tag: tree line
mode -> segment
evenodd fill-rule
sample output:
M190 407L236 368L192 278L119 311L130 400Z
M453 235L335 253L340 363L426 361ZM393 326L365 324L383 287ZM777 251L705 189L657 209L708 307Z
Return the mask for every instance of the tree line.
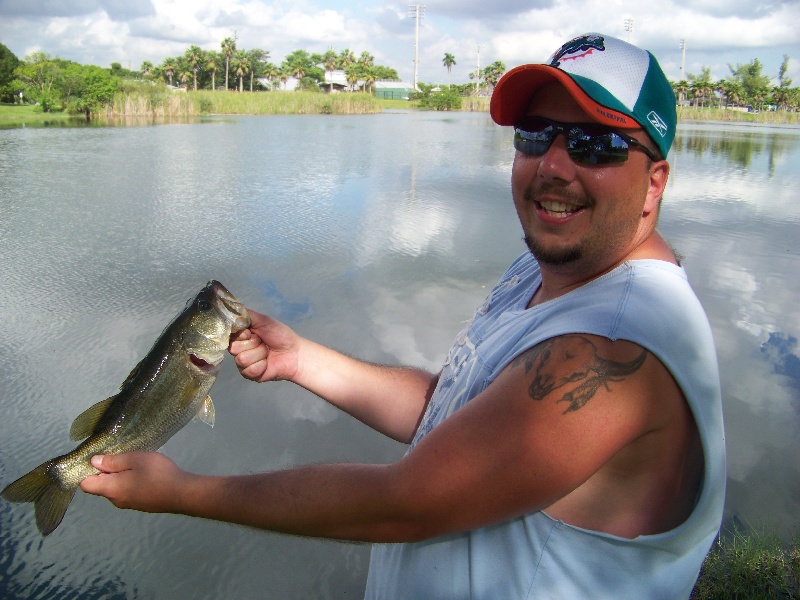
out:
M331 47L324 53L310 53L305 50L294 50L279 65L270 61L270 52L262 49L245 50L237 47L235 36L225 38L220 44L220 51L204 50L193 44L181 56L164 58L157 66L146 60L137 71L125 69L116 61L108 68L80 64L38 52L19 60L8 48L0 43L0 102L36 103L45 111L65 110L90 116L112 100L115 93L123 89L123 82L133 80L160 82L173 87L196 90L244 90L285 89L290 78L297 79L297 89L318 91L333 88L332 73L337 70L343 71L350 91L371 91L376 81L400 81L395 69L375 64L373 56L365 50L358 56L347 48L337 53ZM800 91L787 76L789 57L785 55L778 74L778 85L771 85L771 78L763 73L763 64L757 59L743 65L730 66L731 77L712 82L709 67L703 67L700 74L688 74L688 79L672 83L678 102L695 106L744 107L753 110L774 109L800 111ZM442 63L448 74L448 85L441 88L419 83L419 89L412 97L433 108L457 108L461 96L488 95L506 70L504 63L497 61L468 74L473 83L453 85L449 82L452 69L457 63L454 54L445 53Z
M349 48L337 53L331 49L321 55L300 49L290 53L279 66L269 61L271 52L261 49L245 50L237 48L234 38L224 38L219 52L192 45L181 56L165 58L158 66L146 60L137 71L126 69L116 62L108 68L80 64L36 51L21 61L4 45L0 43L0 102L36 103L45 111L60 110L86 114L87 118L111 101L115 93L122 90L124 81L138 80L195 90L223 90L250 91L285 88L289 79L294 78L298 81L296 89L320 91L326 87L332 91L333 83L325 75L341 69L351 91L370 91L376 80L400 81L396 70L375 63L372 55L366 50L357 57Z
M712 81L710 67L702 67L700 74L687 73L688 79L672 83L674 92L679 103L692 105L696 107L740 107L752 110L774 110L795 111L800 110L800 87L791 87L792 79L787 77L789 56L785 54L777 76L778 85L772 85L772 79L763 73L764 66L757 58L745 64L729 65L730 77Z
M245 50L237 47L235 38L227 37L220 44L220 51L202 49L195 45L190 46L182 56L165 58L158 66L145 61L138 72L145 78L160 79L172 86L178 83L188 89L233 90L244 91L246 84L249 90L266 89L261 82L267 81L267 89L283 88L291 77L297 80L299 89L314 89L333 85L324 74L338 70L344 71L348 83L352 90L359 88L367 90L378 80L399 80L396 70L374 63L374 56L365 50L357 57L349 48L337 53L331 48L324 53L310 53L305 50L294 50L278 66L270 61L270 52L262 49ZM216 85L218 73L220 78L220 86Z

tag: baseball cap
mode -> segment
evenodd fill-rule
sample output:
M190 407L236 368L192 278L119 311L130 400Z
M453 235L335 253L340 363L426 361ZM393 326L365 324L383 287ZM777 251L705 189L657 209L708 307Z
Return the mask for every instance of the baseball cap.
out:
M497 83L491 99L490 114L498 125L515 125L525 116L534 93L543 85L555 81L560 83L596 122L620 129L643 128L659 149L662 156L666 157L674 138L677 122L675 95L670 84L654 56L649 52L616 38L598 33L587 33L573 39L562 46L543 64L525 64L510 70Z

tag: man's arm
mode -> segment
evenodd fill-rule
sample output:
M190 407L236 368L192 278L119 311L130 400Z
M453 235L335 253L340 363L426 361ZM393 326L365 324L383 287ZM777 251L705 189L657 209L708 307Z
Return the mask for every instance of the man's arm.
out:
M555 504L580 488L630 446L652 439L656 446L644 445L642 455L660 455L666 439L658 434L678 418L677 402L665 402L657 388L666 369L654 357L635 344L585 336L565 336L539 345L510 364L487 389L437 427L400 461L389 465L317 465L280 472L228 477L208 477L184 473L159 454L136 454L104 458L98 468L110 474L89 477L81 484L84 491L106 496L119 506L158 512L174 512L300 535L380 542L412 541L488 525ZM635 463L630 473L621 473L619 479L631 488L618 496L637 491L636 484L648 469ZM651 522L640 527L644 529L660 526ZM646 511L651 498L642 497Z
M423 412L436 386L437 376L420 369L379 365L360 361L303 338L282 323L254 311L250 311L252 326L232 337L230 350L242 375L254 381L287 380L302 386L380 432L401 442L410 443Z

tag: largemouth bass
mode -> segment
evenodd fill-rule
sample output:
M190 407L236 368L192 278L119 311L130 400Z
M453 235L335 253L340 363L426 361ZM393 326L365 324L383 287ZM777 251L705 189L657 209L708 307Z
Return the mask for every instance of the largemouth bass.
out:
M211 281L186 306L165 329L152 348L121 385L119 393L90 407L76 418L70 429L70 438L75 441L85 440L70 453L49 460L6 487L0 494L8 502L34 502L37 525L42 535L48 535L60 524L80 482L86 477L100 472L88 462L93 455L157 450L172 436L196 416L213 427L215 412L209 393L219 371L231 334L250 326L250 317L241 303L219 282Z

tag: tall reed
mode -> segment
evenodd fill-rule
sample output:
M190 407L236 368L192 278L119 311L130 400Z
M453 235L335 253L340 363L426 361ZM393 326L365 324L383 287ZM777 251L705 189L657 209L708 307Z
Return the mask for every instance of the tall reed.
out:
M124 116L155 119L191 117L201 115L225 115L240 114L253 115L298 114L334 114L341 115L378 113L382 111L380 103L370 94L358 93L341 93L327 94L311 92L287 91L257 92L208 91L186 92L154 87L153 89L139 88L118 93L104 115L108 120Z

